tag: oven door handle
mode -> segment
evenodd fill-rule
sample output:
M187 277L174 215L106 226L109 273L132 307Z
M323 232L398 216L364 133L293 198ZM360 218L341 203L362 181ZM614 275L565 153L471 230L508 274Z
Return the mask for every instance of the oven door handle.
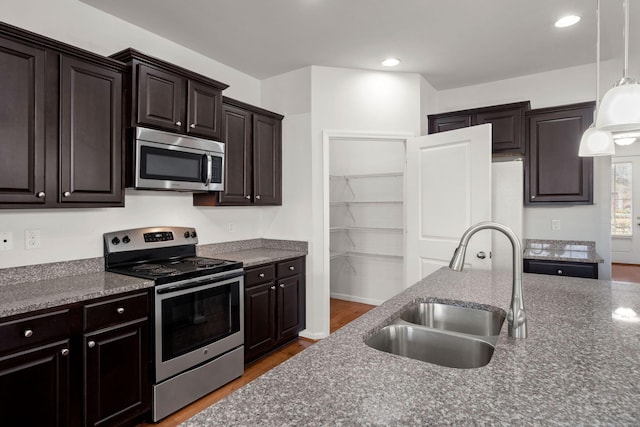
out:
M244 270L239 271L217 276L213 279L185 283L155 290L157 294L166 294L180 291L184 290L203 286L209 284L217 284L220 282L242 276L244 275Z

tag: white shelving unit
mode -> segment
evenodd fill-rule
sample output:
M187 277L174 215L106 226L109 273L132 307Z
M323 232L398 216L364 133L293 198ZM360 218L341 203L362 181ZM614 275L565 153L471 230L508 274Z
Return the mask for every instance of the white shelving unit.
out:
M330 194L331 280L331 293L333 297L378 305L402 289L402 283L404 260L404 232L403 209L404 177L402 172L387 173L357 174L349 175L330 175L331 190Z

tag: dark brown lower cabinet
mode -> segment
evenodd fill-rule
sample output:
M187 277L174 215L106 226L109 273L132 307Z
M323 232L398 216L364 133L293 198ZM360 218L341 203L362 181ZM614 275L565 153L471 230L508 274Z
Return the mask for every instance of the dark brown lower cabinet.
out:
M64 427L69 425L70 383L69 341L65 340L37 347L5 356L0 358L0 424L6 427L39 426L55 426Z
M598 263L592 263L571 262L561 261L534 260L526 259L524 261L524 272L528 273L532 273L552 275L574 277L598 279Z
M150 411L150 391L149 372L150 360L149 317L150 297L148 291L139 291L132 294L119 295L6 318L0 320L0 426L13 426L63 427L72 426L134 426Z
M305 328L305 278L304 271L305 261L304 256L281 262L254 267L246 270L245 281L245 362L249 362L262 356L291 340L296 338L301 330Z

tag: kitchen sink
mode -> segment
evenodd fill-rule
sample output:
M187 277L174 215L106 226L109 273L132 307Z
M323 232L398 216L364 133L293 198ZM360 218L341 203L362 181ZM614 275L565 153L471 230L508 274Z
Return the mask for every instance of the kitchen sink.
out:
M400 318L404 321L437 329L482 336L494 336L499 335L501 327L505 319L506 312L502 311L492 311L446 304L435 302L424 302L410 306L401 313Z
M383 328L365 340L365 344L377 350L447 367L464 369L477 368L487 365L491 360L506 313L502 310L493 310L466 307L438 302L423 302L411 305L400 312L400 317L391 324Z
M481 367L488 364L494 352L494 346L487 342L477 338L461 336L427 328L402 324L394 324L385 327L367 340L366 344L375 349L386 352L447 367L468 369Z

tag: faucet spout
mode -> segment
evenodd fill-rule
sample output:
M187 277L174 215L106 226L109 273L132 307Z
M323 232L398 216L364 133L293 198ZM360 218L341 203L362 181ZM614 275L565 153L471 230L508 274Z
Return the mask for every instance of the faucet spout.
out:
M449 265L452 270L458 271L462 271L468 243L471 237L480 230L489 229L500 231L508 238L512 246L512 267L513 273L511 302L507 317L509 335L518 338L527 338L527 330L526 313L524 305L522 289L522 273L523 269L522 252L521 244L518 238L511 229L501 224L487 221L478 223L468 228L462 236L459 245L456 249Z

